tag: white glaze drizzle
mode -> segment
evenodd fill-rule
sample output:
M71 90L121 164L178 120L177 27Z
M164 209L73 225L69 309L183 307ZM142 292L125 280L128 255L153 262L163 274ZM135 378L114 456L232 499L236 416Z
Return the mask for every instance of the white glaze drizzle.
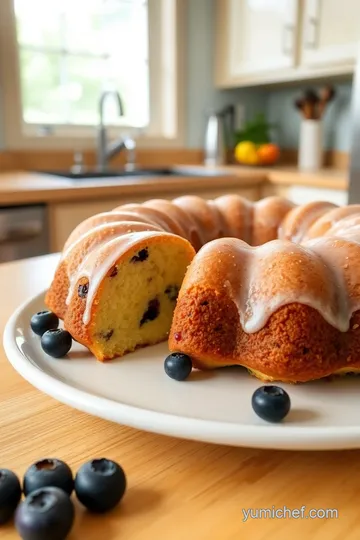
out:
M87 237L96 236L108 231L110 237L112 231L118 227L124 227L124 229L128 228L128 231L124 230L123 234L133 232L137 232L130 229L133 227L143 227L143 231L150 230L157 230L161 231L161 228L154 225L150 225L149 223L137 221L130 221L120 220L122 221L117 221L101 223L88 230L83 233L70 244L63 252L61 256L60 262L65 259L69 259L71 255L74 251ZM108 241L109 237L104 235L103 241L97 242L96 247Z
M255 333L265 326L270 316L281 307L294 303L300 303L311 307L318 311L329 324L343 332L347 331L352 314L360 308L360 297L354 293L349 294L349 280L356 280L358 274L352 275L348 270L352 262L360 261L360 213L344 217L327 232L326 236L306 241L299 245L288 241L276 240L257 247L252 247L238 239L230 238L217 240L203 247L199 253L197 263L209 252L212 256L217 245L219 246L219 260L213 263L221 265L222 251L225 245L235 252L233 270L224 281L224 286L232 296L238 308L240 320L245 332ZM71 276L67 304L77 292L75 288L80 278L84 277L89 280L89 287L83 319L85 325L89 324L92 305L99 286L110 269L126 251L136 246L139 241L154 236L172 235L166 232L137 232L122 235L107 241L85 257L78 270ZM291 286L291 277L287 273L290 264L298 268L299 286ZM311 271L318 273L319 280L313 283L308 278L301 283L302 268L305 276L311 276ZM246 201L244 210L265 204L263 200L253 204ZM127 209L141 217L141 211L133 210ZM199 233L204 240L205 231L199 230ZM357 290L356 283L351 282L353 290ZM305 225L301 230L301 238L305 233ZM321 295L316 289L320 281ZM286 261L281 261L281 255L286 255ZM219 223L214 224L214 228L218 227Z
M327 212L334 209L338 208L337 205L329 203L321 202L316 203L308 203L308 204L294 209L295 212L299 210L301 211L301 215L297 217L297 221L295 230L291 236L290 240L295 243L300 243L303 239L306 233L310 227L315 221L321 217ZM279 238L283 237L282 227L280 225L279 230Z
M203 247L200 251L196 265L206 264L207 257L212 257L218 248L218 258L214 265L228 265L224 286L237 306L242 327L246 333L255 333L262 329L270 318L279 308L294 303L299 303L313 308L319 312L328 323L342 332L347 332L352 313L360 308L360 295L349 295L348 276L354 274L351 270L351 258L347 264L346 259L349 255L349 249L352 248L352 258L358 257L360 267L360 245L345 239L326 237L310 241L301 246L288 241L275 240L254 248L236 239L230 238L218 240ZM222 261L222 253L234 253L234 264L232 269L228 254ZM213 283L218 284L219 274ZM303 274L307 279L300 280ZM311 275L317 279L311 280ZM282 261L282 254L286 256Z

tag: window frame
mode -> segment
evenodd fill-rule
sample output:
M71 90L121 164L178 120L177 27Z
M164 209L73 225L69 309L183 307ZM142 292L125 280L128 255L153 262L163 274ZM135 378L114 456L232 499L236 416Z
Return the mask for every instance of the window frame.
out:
M108 127L109 139L127 135L135 138L139 147L153 147L157 146L178 147L184 145L184 97L182 81L184 69L183 39L184 33L184 3L180 0L148 0L149 24L149 50L150 122L147 128L141 129L126 125L112 126ZM96 126L64 125L55 125L52 133L40 134L41 126L36 124L26 124L22 119L21 92L18 47L16 35L16 26L13 0L0 0L0 121L3 127L0 139L6 149L73 149L82 150L96 148Z

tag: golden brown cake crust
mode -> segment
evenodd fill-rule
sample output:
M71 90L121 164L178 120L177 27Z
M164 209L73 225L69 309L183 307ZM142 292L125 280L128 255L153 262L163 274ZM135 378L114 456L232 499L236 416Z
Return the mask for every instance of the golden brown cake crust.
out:
M67 308L65 301L68 293L69 285L69 281L67 273L66 263L65 261L61 261L57 269L51 286L47 292L45 298L45 303L51 311L53 311L60 319L64 319Z
M360 312L354 313L349 331L345 333L335 329L313 308L300 304L286 305L275 312L264 327L259 332L245 334L240 323L237 308L231 299L212 290L205 290L194 286L179 299L175 312L169 339L169 350L182 352L192 356L195 367L202 369L233 365L242 365L271 379L294 382L300 382L325 377L344 367L349 368L360 368L360 363Z
M182 242L182 253L188 252L190 263L195 251L200 249L183 280L169 338L170 349L186 352L194 358L195 366L204 369L236 364L244 365L260 378L290 381L303 381L323 377L336 372L360 367L360 204L339 208L329 202L316 202L299 206L279 197L270 197L253 203L235 195L226 195L211 202L195 196L183 196L171 201L156 199L143 204L126 204L110 212L93 216L78 226L66 242L64 254L46 297L46 303L64 322L76 339L91 349L98 358L106 358L100 350L95 350L90 337L97 302L103 292L102 281L107 278L102 269L112 257L113 246L130 244L146 237L156 237L154 242L170 241L169 237ZM94 276L97 289L91 300L76 293L87 281L94 283ZM168 264L157 268L161 276Z

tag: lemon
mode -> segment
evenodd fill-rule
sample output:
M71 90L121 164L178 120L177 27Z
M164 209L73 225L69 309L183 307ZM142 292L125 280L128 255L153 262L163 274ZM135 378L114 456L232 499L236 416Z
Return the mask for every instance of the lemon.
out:
M242 163L250 165L255 165L259 163L259 157L257 152L257 148L255 144L249 141L244 141L237 144L234 151L236 160Z

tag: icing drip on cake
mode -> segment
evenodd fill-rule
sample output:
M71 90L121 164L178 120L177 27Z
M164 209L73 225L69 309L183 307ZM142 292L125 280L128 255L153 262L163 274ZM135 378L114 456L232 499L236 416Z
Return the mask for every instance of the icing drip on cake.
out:
M245 332L254 333L263 328L273 313L283 306L293 303L300 303L316 309L330 325L343 332L348 330L352 313L360 308L360 279L355 269L360 263L360 205L339 208L328 202L312 203L298 207L291 202L275 197L252 203L232 194L208 202L194 196L179 197L173 201L154 200L142 205L125 205L108 213L99 214L80 225L69 238L61 261L72 260L68 273L70 284L66 304L69 306L80 278L85 278L89 281L83 320L85 325L89 324L92 305L100 284L117 260L141 240L159 235L178 234L192 241L195 231L198 245L206 244L198 252L198 272L184 279L196 283L200 272L204 280L216 289L220 281L233 299L238 309L240 321ZM78 268L71 255L94 233L96 249L86 248ZM236 238L223 238L206 243L220 236L232 236L236 234L245 239L248 243ZM268 242L256 247L248 244ZM278 236L286 240L272 240Z
M108 241L98 249L89 253L85 258L77 271L71 276L68 296L66 302L69 306L72 296L77 293L77 283L82 278L88 279L88 290L86 298L86 304L83 316L83 324L88 325L90 321L91 310L95 296L102 281L107 274L119 259L130 249L137 246L138 242L144 240L158 236L171 235L168 233L153 231L155 232L138 232L126 234Z
M190 273L187 278L186 289L200 281L216 250L216 269L213 262L213 273L207 276L209 287L217 288L217 283L222 282L238 308L241 325L246 333L255 333L264 327L269 319L280 307L294 303L300 303L311 307L318 311L328 323L342 332L346 332L353 312L360 308L360 294L355 283L349 283L353 274L349 269L354 258L360 259L360 245L347 240L327 237L314 240L302 245L298 245L292 242L275 240L258 247L252 247L244 242L231 238L217 240L203 247L198 254L197 267L204 268L196 273Z

